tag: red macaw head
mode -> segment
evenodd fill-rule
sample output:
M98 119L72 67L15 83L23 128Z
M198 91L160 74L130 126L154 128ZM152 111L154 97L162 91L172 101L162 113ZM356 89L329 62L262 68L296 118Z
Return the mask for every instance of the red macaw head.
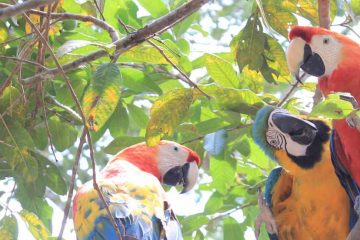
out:
M346 71L346 67L351 65L351 62L358 61L355 59L350 59L354 52L359 52L359 45L354 41L343 35L320 27L300 26L295 26L289 33L290 44L287 53L287 61L289 69L291 73L298 76L301 68L307 74L322 78L331 76L336 69L337 71L339 66Z
M145 142L134 145L127 148L118 153L108 164L108 165L116 161L123 160L130 162L142 170L151 174L158 178L160 182L170 186L182 185L183 187L182 193L191 190L196 183L198 176L200 161L200 157L192 150L175 142L163 140L156 146L152 147L147 146Z

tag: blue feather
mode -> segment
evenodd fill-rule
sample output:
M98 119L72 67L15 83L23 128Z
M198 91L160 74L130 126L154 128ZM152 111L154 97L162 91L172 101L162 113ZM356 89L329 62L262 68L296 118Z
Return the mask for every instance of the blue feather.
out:
M335 172L339 179L343 187L344 187L350 198L350 218L349 222L351 230L357 221L358 217L356 212L355 212L353 207L355 199L360 193L359 187L357 185L354 181L351 176L345 169L342 165L338 158L339 158L337 152L337 151L341 151L341 149L336 149L336 143L335 145L336 137L336 132L333 130L330 137L330 143L331 159L335 169Z
M276 158L274 154L274 149L267 143L266 138L266 134L268 123L268 119L272 111L273 111L277 108L270 106L265 106L258 111L253 125L253 137L255 141L265 153L267 155L274 161L277 162Z
M272 194L274 187L276 184L280 176L283 169L282 167L276 167L278 168L274 168L270 173L267 179L265 187L265 191L264 196L265 194L265 200L269 208L272 209L273 204L272 203Z

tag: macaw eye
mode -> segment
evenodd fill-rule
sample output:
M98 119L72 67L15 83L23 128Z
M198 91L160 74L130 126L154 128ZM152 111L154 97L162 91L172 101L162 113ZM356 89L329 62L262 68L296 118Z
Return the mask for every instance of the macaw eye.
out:
M324 44L328 44L330 40L329 38L324 38L323 41Z
M178 151L178 147L176 145L174 148L175 151Z

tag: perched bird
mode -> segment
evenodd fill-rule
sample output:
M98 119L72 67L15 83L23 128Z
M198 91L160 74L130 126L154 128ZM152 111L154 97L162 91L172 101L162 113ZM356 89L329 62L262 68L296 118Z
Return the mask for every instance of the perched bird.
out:
M312 27L296 26L289 32L290 44L287 53L287 59L289 70L298 77L300 69L306 73L315 76L319 78L319 88L325 96L332 92L345 92L349 93L360 103L360 44L341 34L319 27ZM333 151L338 155L334 164L339 177L347 190L353 201L355 196L359 194L358 188L360 185L360 146L360 132L350 126L345 119L334 121L333 125L334 131L334 147ZM354 180L356 184L350 183Z
M349 232L350 211L351 211L349 198L336 175L331 160L329 145L330 128L324 120L312 119L305 120L290 114L283 109L265 106L257 113L253 128L253 136L255 141L270 158L278 163L281 167L275 168L268 177L265 189L265 198L266 206L270 209L275 226L270 227L275 231L269 233L271 239L290 240L316 239L339 240L345 240Z
M187 192L194 186L197 180L200 158L194 151L177 143L163 140L155 147L149 147L143 142L124 149L108 162L104 169L97 176L97 183L121 234L122 239L155 240L162 239L175 240L182 239L180 227L166 200L165 192L161 183L173 186L180 185L184 186L182 192ZM91 180L79 188L73 201L73 218L77 239L82 240L105 240L118 239L110 218L103 202L94 188Z

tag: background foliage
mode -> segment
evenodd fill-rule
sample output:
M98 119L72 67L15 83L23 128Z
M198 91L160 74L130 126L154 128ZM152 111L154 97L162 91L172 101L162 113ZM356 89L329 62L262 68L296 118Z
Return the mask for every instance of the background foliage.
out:
M263 186L268 173L275 165L256 147L251 135L251 124L258 109L266 104L277 105L285 95L292 81L287 68L285 57L288 28L299 23L318 25L317 0L272 0L254 1L219 0L207 4L202 9L161 34L154 37L152 43L144 42L123 53L115 63L108 57L101 58L66 73L86 116L86 123L91 132L97 167L102 167L109 158L108 154L114 154L125 147L145 140L150 145L156 145L160 139L168 139L183 143L197 151L203 158L202 169L198 186L191 198L205 207L194 210L192 215L180 216L185 239L242 239L246 231L252 228L257 212L257 188ZM71 180L71 171L77 151L83 127L80 114L64 80L60 75L26 85L22 80L56 64L48 51L42 56L41 45L29 22L21 15L0 21L0 141L0 165L2 218L0 222L0 235L15 240L19 235L18 220L24 221L35 239L44 239L57 236L58 232L52 231L53 221L60 225L59 218L53 220L53 207L63 208ZM54 11L93 16L104 20L123 36L128 34L123 24L128 25L128 31L134 31L184 4L186 0L126 0L96 1L98 9L93 1L63 0ZM51 23L48 34L48 42L62 65L103 48L111 54L114 50L108 32L88 22L60 19ZM315 84L310 82L296 88L304 97L288 97L282 106L293 112L308 111ZM357 1L350 1L351 9L342 1L331 1L331 17L340 19L360 14L360 6ZM82 152L76 186L91 179L91 163L87 144ZM172 66L175 65L195 82L198 87L189 87L187 78ZM31 13L31 20L38 25L46 23L44 19ZM327 108L323 103L314 114L324 113ZM14 4L13 0L0 2ZM342 28L345 34L350 31L346 28Z

